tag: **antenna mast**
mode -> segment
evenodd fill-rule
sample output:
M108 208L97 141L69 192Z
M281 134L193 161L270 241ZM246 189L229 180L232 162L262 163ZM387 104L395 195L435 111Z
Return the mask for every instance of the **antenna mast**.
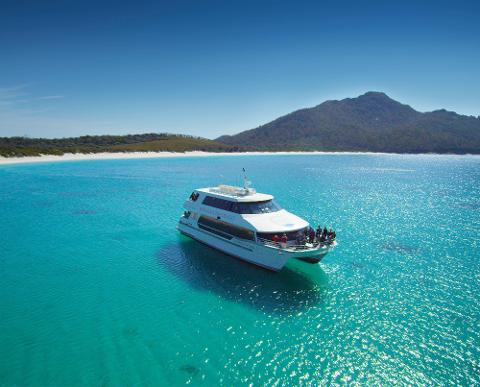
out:
M245 168L242 168L243 174L244 183L244 187L243 187L248 193L251 183L248 179L247 177Z

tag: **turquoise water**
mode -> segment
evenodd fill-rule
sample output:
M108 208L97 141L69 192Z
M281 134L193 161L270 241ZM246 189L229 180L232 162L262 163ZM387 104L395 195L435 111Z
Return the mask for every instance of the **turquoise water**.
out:
M129 385L196 385L327 384L357 381L363 384L480 384L480 158L471 156L320 155L316 156L253 156L73 162L0 167L0 385L54 386ZM175 227L184 200L194 188L222 183L238 183L240 168L245 167L258 190L274 194L281 205L307 219L336 227L339 246L317 266L294 261L277 274L238 261L179 235Z

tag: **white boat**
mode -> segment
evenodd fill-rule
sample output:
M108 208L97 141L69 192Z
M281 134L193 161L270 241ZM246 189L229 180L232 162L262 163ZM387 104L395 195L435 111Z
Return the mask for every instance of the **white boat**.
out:
M336 245L336 241L331 236L310 242L300 239L305 232L310 229L309 223L297 216L281 208L276 204L272 195L260 193L246 184L243 188L225 185L194 190L184 205L185 210L179 221L177 228L183 234L232 256L274 271L282 269L289 259L298 259L311 263L318 263Z

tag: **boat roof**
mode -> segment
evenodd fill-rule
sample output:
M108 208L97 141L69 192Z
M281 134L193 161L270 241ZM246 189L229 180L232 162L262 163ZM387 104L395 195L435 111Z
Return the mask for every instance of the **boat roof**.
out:
M256 231L262 233L277 233L281 235L284 232L290 232L304 229L309 226L309 223L301 218L285 210L281 210L277 212L260 214L242 214L243 221L247 222Z
M235 202L261 202L271 200L273 199L273 196L268 194L258 193L255 189L251 188L245 188L233 186L225 185L220 185L216 187L210 187L197 189L196 191L205 193L211 196L218 197L227 200Z

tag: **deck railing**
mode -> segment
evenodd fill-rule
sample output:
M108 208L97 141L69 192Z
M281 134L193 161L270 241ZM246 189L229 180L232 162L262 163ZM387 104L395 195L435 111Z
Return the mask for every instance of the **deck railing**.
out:
M303 250L315 250L324 246L329 246L333 242L324 241L326 242L319 242L317 241L312 243L298 244L293 244L290 242L285 243L283 242L275 242L271 240L257 237L257 242L264 245L275 248L286 250L300 251Z

